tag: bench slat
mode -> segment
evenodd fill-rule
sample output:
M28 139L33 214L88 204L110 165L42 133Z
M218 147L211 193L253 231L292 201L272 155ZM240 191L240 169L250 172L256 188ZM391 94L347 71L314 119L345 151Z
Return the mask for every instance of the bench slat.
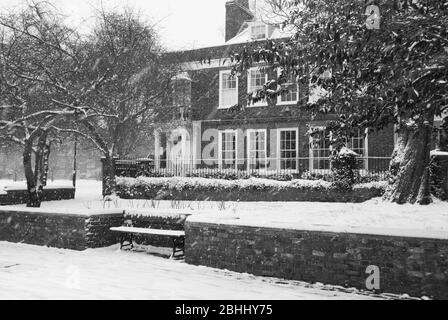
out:
M160 235L163 236L171 236L178 237L185 236L185 232L181 230L170 230L156 229L146 228L126 227L122 226L120 227L111 227L110 230L120 232L130 233L141 234Z

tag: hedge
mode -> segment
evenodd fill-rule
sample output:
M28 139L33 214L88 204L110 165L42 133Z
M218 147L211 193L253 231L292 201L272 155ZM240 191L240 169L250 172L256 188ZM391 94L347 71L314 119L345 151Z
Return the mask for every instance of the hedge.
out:
M337 188L331 183L323 180L303 180L279 181L257 178L234 180L177 177L165 178L155 178L141 177L135 178L117 177L117 193L121 198L130 199L189 200L232 201L311 201L334 202L361 202L384 194L385 182L373 182L354 185L352 190L344 191Z

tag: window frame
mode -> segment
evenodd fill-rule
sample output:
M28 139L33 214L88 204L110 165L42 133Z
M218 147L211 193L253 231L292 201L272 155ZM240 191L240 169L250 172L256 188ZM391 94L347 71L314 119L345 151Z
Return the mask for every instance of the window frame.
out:
M300 89L299 84L297 81L295 82L297 89L297 99L294 101L282 101L282 97L280 93L277 98L277 105L293 105L297 104L300 98ZM294 84L295 83L288 82L285 84L279 86L281 86ZM277 77L279 77L280 76L281 70L277 70Z
M227 109L233 106L234 105L224 105L223 102L223 75L226 74L230 74L232 70L228 69L224 69L226 70L220 70L219 73L219 98L218 109ZM239 80L237 75L235 75L234 78L236 82L235 93L236 99L236 103L234 104L238 104L238 92ZM225 89L228 90L230 89Z
M235 135L235 148L234 153L235 151L235 159L234 157L235 164L235 168L234 168L236 171L238 164L238 130L234 129L227 129L223 130L219 130L218 145L219 143L218 152L218 168L223 171L222 165L223 159L223 154L222 143L223 143L222 139L222 135L228 133L234 133ZM225 169L223 170L227 169L229 168L223 168Z
M313 138L311 134L309 137L309 171L318 171L323 173L327 173L331 171L331 165L330 156L326 157L319 157L315 158L313 152L312 146ZM319 162L319 159L323 159L325 162L326 158L328 158L328 169L326 168L314 168L314 161L316 158ZM315 125L310 125L310 129L325 129L325 126ZM331 145L329 145L328 149L331 153ZM326 150L326 148L320 148L318 149ZM330 135L332 134L330 131Z
M363 140L364 147L363 149L365 154L364 155L360 155L363 160L363 168L358 169L361 171L368 171L369 169L369 163L368 158L369 160L368 151L369 153L368 144L368 139L369 133L367 128L366 128L364 133L364 137L361 138L361 130L358 129L358 140ZM354 150L353 146L349 146L349 140L350 138L350 142L353 143L353 139L356 137L346 138L346 147L350 149L358 154L358 152Z
M278 158L277 162L278 170L293 171L297 171L300 169L298 168L299 162L299 131L298 127L288 127L284 128L278 128L277 131L277 150ZM296 163L296 169L282 169L281 166L281 162L283 158L281 156L281 150L282 152L281 145L281 134L282 130L283 132L288 131L294 131L296 135L295 149L296 153L296 157L294 158L284 158L287 159L295 159Z
M261 74L260 68L258 67L252 67L248 69L247 74L247 93L249 94L253 92L255 90L251 90L251 72L255 71L259 71ZM260 107L267 106L268 104L266 100L262 100L256 103L248 103L248 107ZM264 86L268 81L268 74L266 71L264 75L265 77L265 81L263 85Z
M251 169L250 166L251 162L250 152L253 151L259 151L258 149L256 150L251 150L250 147L250 135L251 133L262 132L264 133L264 147L263 151L265 156L264 159L264 170L267 170L268 159L267 152L267 129L247 129L246 133L247 135L247 169L248 171L253 170L261 170L259 169Z
M268 39L268 26L266 23L260 22L253 22L249 24L249 28L250 38L252 41L257 41L264 40ZM253 29L255 28L259 28L262 27L264 28L264 37L256 37L255 39Z

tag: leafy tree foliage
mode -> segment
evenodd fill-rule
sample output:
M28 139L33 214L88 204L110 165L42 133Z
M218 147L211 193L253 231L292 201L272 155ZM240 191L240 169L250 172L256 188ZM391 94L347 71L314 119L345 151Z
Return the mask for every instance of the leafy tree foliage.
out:
M337 120L328 122L326 131L332 131L335 137L353 136L358 129L378 130L394 124L398 138L391 162L391 177L385 198L398 203L407 202L425 204L430 202L428 178L429 153L435 116L446 116L448 84L448 0L385 0L379 1L337 0L333 1L319 0L270 0L271 7L281 20L282 26L292 31L293 35L290 39L279 41L270 40L263 42L249 44L242 50L233 54L232 58L235 63L234 73L244 72L254 64L261 64L262 68L280 70L279 76L269 82L254 95L249 95L248 100L267 99L270 104L275 104L276 98L285 89L283 85L292 74L300 82L310 85L311 96L305 101L300 101L299 105L314 114L337 114ZM343 144L340 140L334 142L338 150Z

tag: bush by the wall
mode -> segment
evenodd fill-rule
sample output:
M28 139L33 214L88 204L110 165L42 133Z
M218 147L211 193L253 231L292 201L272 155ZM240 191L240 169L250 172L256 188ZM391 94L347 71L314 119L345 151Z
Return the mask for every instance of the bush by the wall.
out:
M443 157L439 156L433 156L431 159L429 168L430 172L430 181L431 193L435 196L442 200L448 200L448 156Z
M320 180L304 180L278 181L266 179L253 178L236 180L176 177L172 178L149 178L145 177L131 178L117 177L117 192L120 197L130 199L157 199L166 200L175 199L179 200L242 201L314 201L337 202L361 202L382 195L385 184L381 182L355 185L353 190L341 190L332 185L332 183Z
M5 189L0 195L0 205L7 205L22 204L27 203L28 199L28 193L26 189L19 189L13 188L11 189ZM50 201L63 200L74 199L75 195L75 188L71 187L63 187L59 188L44 188L42 192L42 201Z
M333 174L331 173L325 173L310 171L306 171L302 173L301 178L301 179L308 180L322 180L328 182L332 182L333 180Z
M333 174L333 180L332 184L337 188L345 190L350 190L357 180L358 173L358 169L357 154L351 150L345 147L338 151L332 154L330 158L331 164L331 170Z
M257 178L267 179L279 181L290 181L295 179L312 180L321 180L331 182L335 180L333 173L326 173L307 171L299 173L290 173L276 172L267 174L263 174L256 172L250 172L246 173L234 170L224 170L222 171L210 169L197 169L193 171L186 173L186 177L197 178L219 179L230 180ZM365 175L355 174L356 183L366 183L376 181L384 181L384 174L368 172ZM140 173L135 177L144 176L142 177L163 178L168 178L175 177L174 173L166 172L157 172L152 170L148 170Z

